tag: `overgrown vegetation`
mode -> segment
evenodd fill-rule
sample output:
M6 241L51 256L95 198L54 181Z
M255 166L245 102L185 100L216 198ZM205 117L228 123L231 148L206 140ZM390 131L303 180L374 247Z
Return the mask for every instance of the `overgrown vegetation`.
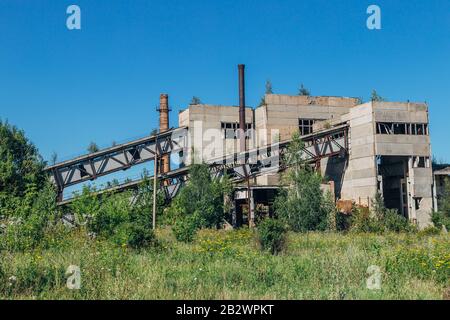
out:
M64 212L55 205L55 189L42 173L44 164L36 149L17 128L0 122L0 298L77 299L323 299L440 299L450 284L450 243L447 235L436 232L436 228L418 232L395 211L384 208L382 196L375 197L371 210L354 206L352 215L343 215L336 210L331 194L321 191L323 178L302 161L300 150L303 146L299 136L295 136L286 156L290 166L284 177L287 187L276 200L276 219L262 219L255 231L244 229L230 231L220 230L228 211L223 198L230 194L231 186L227 176L220 179L212 178L206 165L193 165L188 183L166 209L163 194L157 193L157 224L162 227L153 233L151 211L153 199L152 181L145 178L137 190L119 193L107 192L98 194L94 188L86 187ZM382 289L378 291L369 290L365 285L367 267L376 264L383 272ZM79 266L81 273L81 290L71 290L66 287L67 269L71 265ZM440 202L441 213L432 217L436 225L448 223L450 191L449 187ZM74 221L71 226L63 225L61 217L73 213Z
M303 84L301 84L299 90L298 95L303 96L310 96L310 91L306 88L305 88Z
M298 133L292 136L292 141L288 148L286 155L286 162L289 167L283 177L285 184L290 187L281 190L280 195L276 198L275 205L276 211L278 218L287 224L291 230L299 232L314 231L312 230L322 231L326 230L328 226L328 218L330 214L334 213L334 205L330 205L330 199L322 192L321 187L322 177L307 164L303 161L301 151L304 145Z
M443 226L447 229L446 230L450 231L450 179L446 179L445 182L444 188L444 192L442 196L439 200L438 207L439 211L432 214L432 220L434 224L437 228L442 228Z
M255 244L252 232L247 229L231 231L201 230L192 243L186 244L173 240L171 229L159 229L156 235L161 243L161 249L136 251L117 246L106 240L87 238L83 233L75 231L60 237L55 245L47 249L13 253L4 252L0 261L0 299L235 299L442 299L449 285L450 273L449 240L443 235L422 237L412 234L376 234L288 233L289 246L279 255L259 251ZM81 267L81 290L71 290L66 287L65 270L72 264ZM366 287L367 269L371 265L378 265L382 272L381 290L370 290Z
M378 102L382 102L386 101L386 99L379 95L376 90L372 90L371 97L371 101Z
M285 243L286 239L286 229L284 225L280 220L272 219L265 219L259 224L258 229L258 238L260 246L263 250L267 250L273 254L277 254L281 252L284 248Z
M188 242L192 240L196 231L202 228L218 228L223 224L227 210L224 206L224 196L230 193L231 189L231 184L226 176L220 179L211 178L207 164L196 164L191 166L189 175L189 179L187 184L174 199L164 215L166 224L174 225L174 231L177 239Z

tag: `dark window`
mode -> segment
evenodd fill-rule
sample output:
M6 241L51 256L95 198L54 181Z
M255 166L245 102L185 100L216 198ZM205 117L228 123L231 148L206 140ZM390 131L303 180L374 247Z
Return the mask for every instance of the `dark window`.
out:
M239 123L227 123L223 122L222 121L221 126L223 133L223 137L226 139L238 139L239 137L239 133L238 129L240 128ZM252 124L247 122L246 127L246 139L249 139L251 135Z
M307 135L313 133L313 126L316 120L312 119L299 119L299 129L300 135Z
M428 125L424 123L404 123L382 122L376 122L376 134L384 134L405 135L428 135Z

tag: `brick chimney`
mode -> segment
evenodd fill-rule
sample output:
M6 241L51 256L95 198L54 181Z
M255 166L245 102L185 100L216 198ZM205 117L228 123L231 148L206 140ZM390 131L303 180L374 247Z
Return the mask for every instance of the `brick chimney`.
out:
M168 94L160 94L160 103L158 111L159 111L159 132L161 133L166 131L169 130L169 114L170 108L169 110ZM170 157L168 154L161 157L161 164L159 168L159 173L165 173L170 171Z

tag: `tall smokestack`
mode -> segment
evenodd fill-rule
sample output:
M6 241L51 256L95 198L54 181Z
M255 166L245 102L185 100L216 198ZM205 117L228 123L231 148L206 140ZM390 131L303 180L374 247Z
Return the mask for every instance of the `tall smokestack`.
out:
M169 110L168 94L160 94L160 103L158 111L159 111L159 131L160 133L169 130L169 114L170 108ZM162 162L161 165L159 169L159 173L165 173L170 171L170 158L168 154L161 157Z
M240 131L239 129L240 147L240 152L242 152L246 150L246 146L245 131L246 127L245 116L245 77L244 73L245 65L241 64L238 65L239 83L239 125Z

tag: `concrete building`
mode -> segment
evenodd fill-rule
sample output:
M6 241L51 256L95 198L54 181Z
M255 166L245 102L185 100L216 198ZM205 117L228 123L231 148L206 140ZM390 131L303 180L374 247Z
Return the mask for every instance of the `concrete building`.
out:
M431 163L431 150L428 123L428 106L422 103L378 102L361 103L357 98L314 96L294 96L274 94L267 94L264 99L264 104L254 109L247 107L245 111L246 117L246 134L247 148L260 147L274 142L289 140L294 132L299 131L301 136L343 125L348 125L348 151L346 156L325 158L320 161L321 174L331 180L336 199L353 201L361 205L371 206L371 200L377 192L382 193L387 207L396 209L401 214L422 227L430 225L430 216L435 204L435 193ZM193 163L193 155L204 161L239 151L239 141L237 133L239 129L239 109L233 106L192 105L179 113L179 125L188 127L192 150L186 157L186 164ZM271 192L278 187L280 176L278 172L261 176L251 181L252 190L260 192ZM263 199L268 198L252 194L253 208L258 206L258 198ZM270 201L265 201L265 205L270 205Z
M435 208L439 209L438 204L440 199L444 194L445 187L446 183L450 183L450 165L448 164L435 164L437 165L433 165L434 183L434 192L435 196L434 203Z

